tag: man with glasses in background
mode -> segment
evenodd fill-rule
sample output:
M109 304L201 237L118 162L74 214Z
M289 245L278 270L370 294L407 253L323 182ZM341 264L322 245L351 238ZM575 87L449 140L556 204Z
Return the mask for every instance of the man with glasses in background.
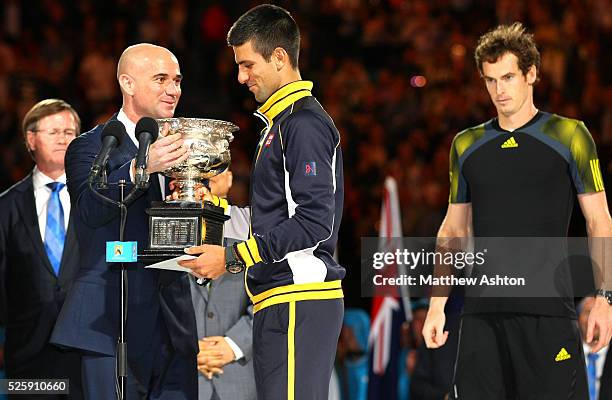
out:
M82 399L80 377L80 358L77 352L62 350L49 343L49 338L62 305L78 269L79 252L74 229L64 167L64 157L69 144L80 132L80 118L74 109L65 101L57 99L47 99L36 104L26 114L22 125L25 144L35 163L34 170L22 180L0 195L0 309L2 322L6 327L5 360L7 378L13 379L70 379L70 399ZM45 399L67 398L65 396L41 395ZM38 398L30 394L30 399Z

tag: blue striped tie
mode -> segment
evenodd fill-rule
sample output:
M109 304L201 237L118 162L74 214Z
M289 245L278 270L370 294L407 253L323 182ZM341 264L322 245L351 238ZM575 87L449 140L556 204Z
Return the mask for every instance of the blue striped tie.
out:
M47 214L45 236L45 248L50 262L57 276L59 276L59 272L64 246L65 236L64 213L59 194L65 184L58 182L47 183L52 192L47 205Z
M597 394L596 388L597 380L597 376L596 363L599 356L597 353L589 353L587 356L588 363L587 364L587 373L589 390L589 394L590 400L596 400Z

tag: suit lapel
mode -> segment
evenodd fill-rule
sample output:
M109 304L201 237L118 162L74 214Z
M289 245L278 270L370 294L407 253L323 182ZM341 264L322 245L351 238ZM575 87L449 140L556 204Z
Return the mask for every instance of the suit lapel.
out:
M111 157L109 157L107 168L110 170L116 169L130 161L136 156L138 150L136 146L129 136L125 132L122 136L121 144L111 153ZM116 120L116 116L112 118Z
M600 386L600 398L602 399L605 397L601 397L601 393L604 387L606 388L606 392L610 391L609 387L612 387L612 362L611 349L609 348L606 354L606 359L602 371Z
M212 281L207 285L196 285L198 289L197 292L204 298L205 302L207 302L211 292L215 290L215 288L219 285L220 281L224 278L224 274L222 276ZM196 278L190 275L189 279L193 279L195 280Z
M205 293L204 296L207 301L213 291L217 290L217 286L218 287L225 276L225 274L222 275L216 279L211 281L207 286L203 286L202 288L203 288L202 292Z
M154 173L149 177L150 189L148 190L152 191L150 195L151 201L155 201L166 200L162 196L162 191L161 191L159 178L160 174L158 173ZM168 186L166 177L164 177L165 186ZM167 188L165 193L169 193Z
M78 262L74 261L79 255L78 252L78 247L76 234L74 224L74 211L71 207L71 213L69 219L68 228L66 233L66 237L59 275L60 282L63 282L66 276L70 277L74 276L72 269L74 268L78 268Z
M55 276L55 274L51 265L44 247L39 226L32 182L32 176L31 173L24 182L24 191L22 192L21 201L17 202L17 208L22 218L26 230L34 247L39 254L40 258L47 269L51 274Z
M119 168L129 162L137 156L138 148L134 143L127 133L122 135L121 145L112 152L107 165L107 169L112 170ZM150 185L154 188L154 192L150 195L153 200L162 200L162 192L160 188L159 178L157 173L155 173L150 176ZM117 120L117 113L110 119L113 120ZM167 188L165 193L169 193ZM169 184L166 181L166 186Z

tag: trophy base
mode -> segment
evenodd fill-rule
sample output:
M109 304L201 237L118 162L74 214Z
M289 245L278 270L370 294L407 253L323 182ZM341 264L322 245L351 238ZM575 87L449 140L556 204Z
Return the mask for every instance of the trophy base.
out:
M142 253L138 255L138 261L147 264L151 264L184 255L184 248L204 244L223 245L223 223L231 217L224 214L223 208L216 206L209 202L200 203L190 202L176 202L153 202L152 207L146 210L149 217L149 239L148 248L144 249Z
M148 265L156 263L178 257L186 254L182 249L180 250L163 251L159 250L146 249L140 254L138 254L138 262Z

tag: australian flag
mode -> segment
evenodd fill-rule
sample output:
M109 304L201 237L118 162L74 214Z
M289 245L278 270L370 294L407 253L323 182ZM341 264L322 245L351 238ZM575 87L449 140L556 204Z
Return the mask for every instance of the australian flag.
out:
M398 379L400 348L400 338L401 326L404 321L412 319L409 296L406 286L396 293L389 293L385 291L384 295L377 296L372 299L371 322L369 339L370 357L370 372L368 388L368 400L397 400ZM399 201L396 181L391 177L387 177L384 187L379 238L379 251L393 251L401 241L402 234ZM400 266L388 266L384 268L391 268L394 275L405 273Z

